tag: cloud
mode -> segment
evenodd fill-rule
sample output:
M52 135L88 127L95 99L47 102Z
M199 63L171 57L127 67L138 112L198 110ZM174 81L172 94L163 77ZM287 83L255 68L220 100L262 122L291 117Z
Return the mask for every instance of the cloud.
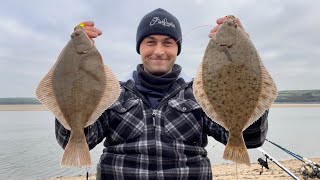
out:
M216 19L225 15L233 14L240 18L246 30L249 34L259 53L264 63L274 78L280 90L289 89L313 89L320 88L317 82L320 78L319 67L320 48L318 34L320 30L320 26L318 22L320 1L276 0L265 1L237 0L224 1L196 0L186 2L177 0L148 1L144 0L132 1L87 1L83 0L75 1L49 1L31 0L25 3L15 0L1 2L0 12L0 83L7 85L0 88L0 97L8 97L25 96L34 97L34 91L39 81L51 67L62 49L69 39L74 26L84 20L93 20L98 28L103 31L103 35L96 39L96 44L105 61L120 79L124 77L142 61L135 51L135 37L137 25L144 14L159 7L166 9L179 19L183 31L182 52L177 61L188 75L192 77L196 71L196 67L200 62L208 42L208 33L215 24ZM204 27L193 29L200 26Z

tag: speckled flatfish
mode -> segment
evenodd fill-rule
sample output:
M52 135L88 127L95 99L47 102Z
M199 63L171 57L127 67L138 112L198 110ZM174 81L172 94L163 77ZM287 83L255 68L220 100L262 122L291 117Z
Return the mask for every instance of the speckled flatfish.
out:
M106 65L104 65L101 55L91 40L86 34L81 26L76 26L70 40L62 51L53 67L41 81L36 90L36 96L42 104L44 104L55 116L64 127L72 131L61 161L61 167L86 167L91 166L91 159L84 132L84 128L94 123L107 108L118 99L120 91L119 83L116 77Z
M202 61L197 71L193 86L193 90L197 101L203 109L207 116L217 123L226 128L229 132L228 142L225 148L223 158L229 160L239 163L244 163L250 166L250 161L243 137L242 132L249 126L262 116L265 111L270 108L277 96L277 89L275 84L270 75L264 66L253 44L245 32L238 27L236 23L235 17L230 15L223 23L214 37L210 41L207 47Z

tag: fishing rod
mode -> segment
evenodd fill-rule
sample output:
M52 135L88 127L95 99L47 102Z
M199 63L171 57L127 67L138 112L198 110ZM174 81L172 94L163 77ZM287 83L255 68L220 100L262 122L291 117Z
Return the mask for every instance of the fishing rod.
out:
M258 148L257 148L266 158L273 162L279 167L283 170L294 179L297 180L298 180L300 179L296 176L281 164L275 159L271 156L265 151L260 147ZM267 166L268 167L267 164L267 162L262 160L263 159L258 159L259 163L260 164L265 167ZM262 165L263 163L264 165ZM265 164L266 166L264 166Z
M289 154L301 161L306 162L304 163L309 163L319 168L320 168L320 165L308 159L303 157L298 154L292 152L277 144L267 139L265 140L272 144L276 146Z
M267 141L284 151L286 152L292 156L306 164L300 168L300 173L303 175L304 179L313 178L318 177L316 178L320 179L320 165L310 160L292 152L273 142L267 139L265 140Z

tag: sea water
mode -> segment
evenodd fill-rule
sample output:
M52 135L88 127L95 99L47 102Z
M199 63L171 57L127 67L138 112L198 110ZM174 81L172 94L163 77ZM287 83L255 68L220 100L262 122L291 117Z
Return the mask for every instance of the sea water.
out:
M54 117L50 111L0 111L0 179L15 180L42 179L60 176L86 175L86 168L60 168L60 160L63 154L63 150L58 144L55 138L54 125ZM319 141L320 133L320 108L271 108L269 115L269 124L268 139L275 142L293 152L307 158L320 157L320 145ZM208 156L213 165L233 162L222 160L224 146L209 136L209 142L206 148L208 152ZM275 158L279 160L293 159L293 157L266 141L262 148ZM92 159L94 165L97 164L103 149L102 142L90 152ZM257 149L249 150L251 162L257 162L258 157L264 157ZM88 169L89 173L95 173L95 165L92 168Z

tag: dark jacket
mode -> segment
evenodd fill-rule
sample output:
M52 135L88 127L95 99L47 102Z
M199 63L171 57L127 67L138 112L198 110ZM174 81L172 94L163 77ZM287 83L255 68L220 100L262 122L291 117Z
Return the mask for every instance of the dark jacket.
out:
M119 98L111 107L107 109L95 123L85 129L88 145L91 150L106 137L104 144L105 148L97 167L102 179L115 179L119 180L138 179L199 179L203 180L208 179L212 180L211 166L205 148L208 142L207 135L211 136L221 143L226 144L228 136L228 132L222 127L217 124L207 117L196 101L192 89L192 83L187 83L180 77L172 86L167 94L156 109L152 109L144 96L137 91L133 79L121 84L121 93ZM268 126L267 120L268 110L262 117L246 129L243 133L247 148L255 148L262 145L266 137ZM56 136L59 143L62 147L66 146L70 133L56 120Z

